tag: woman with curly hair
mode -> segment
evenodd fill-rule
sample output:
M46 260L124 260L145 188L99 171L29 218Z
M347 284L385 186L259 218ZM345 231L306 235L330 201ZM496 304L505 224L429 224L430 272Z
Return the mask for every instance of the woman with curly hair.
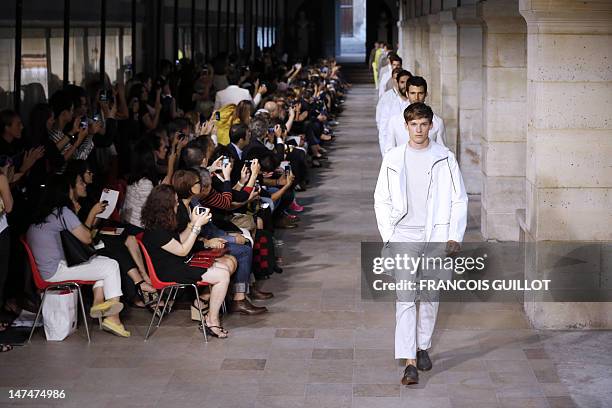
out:
M190 222L182 232L177 232L177 210L179 203L175 189L170 185L161 184L155 187L147 199L142 210L141 220L145 230L143 238L143 242L149 253L157 274L162 281L184 283L194 283L201 280L210 283L212 287L208 313L204 319L203 325L207 333L215 337L226 338L229 333L220 325L219 310L227 293L231 271L225 266L216 261L211 268L205 269L190 266L185 263L185 259L192 249L204 225L210 221L211 217L210 213L199 214L195 208L190 213Z

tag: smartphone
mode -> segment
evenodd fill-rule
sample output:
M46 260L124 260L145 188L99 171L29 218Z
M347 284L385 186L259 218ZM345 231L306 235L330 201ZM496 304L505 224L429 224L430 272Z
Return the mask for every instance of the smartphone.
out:
M209 208L201 206L197 206L196 205L195 210L196 215L205 215L210 211Z
M284 169L286 174L289 174L291 171L291 164L290 166L289 164L285 166Z
M274 127L269 127L268 130L269 133L274 133Z
M95 122L101 121L99 120L101 119L99 114L95 114L92 119L93 119L94 123Z
M200 125L204 125L202 124L206 123L206 119L205 114L204 116L201 112L199 115L199 121Z
M184 132L180 131L178 133L178 139L181 140L185 139L186 136Z
M226 156L223 156L223 158L222 163L223 167L227 167L230 163L230 159Z
M220 121L221 120L221 116L219 111L216 111L215 114L215 119L216 121Z
M88 127L88 121L86 117L82 117L80 121L80 128L83 129L87 129Z
M108 100L108 95L106 90L102 90L101 92L100 90L99 101L102 102L107 102Z

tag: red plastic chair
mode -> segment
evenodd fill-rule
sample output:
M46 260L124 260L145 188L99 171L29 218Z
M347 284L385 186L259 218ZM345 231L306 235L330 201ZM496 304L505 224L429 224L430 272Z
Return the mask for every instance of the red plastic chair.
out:
M76 288L78 292L80 306L87 335L88 342L90 342L90 337L85 309L81 289L81 285L94 285L96 281L91 281L77 280L54 282L45 281L40 274L34 257L30 247L25 237L21 235L20 240L26 252L28 260L32 273L35 285L39 290L44 291L42 299L36 315L35 321L28 339L28 343L30 342L38 322L45 299L48 290L63 289L72 289Z
M198 287L209 286L209 282L199 281L193 284L185 284L173 282L163 282L157 277L154 266L147 250L142 240L142 234L137 234L136 239L141 250L152 285L156 290L161 290L151 321L145 336L145 341L149 339L150 332L156 317L158 316L157 329L160 325L167 308L175 299L179 289L187 287L192 287L198 300L198 307L200 315L200 320L203 325L204 317L201 311L201 305L199 302L199 296ZM168 296L161 313L159 311L160 303L167 288L169 291ZM202 329L205 342L207 342L206 330ZM168 308L168 313L171 311Z

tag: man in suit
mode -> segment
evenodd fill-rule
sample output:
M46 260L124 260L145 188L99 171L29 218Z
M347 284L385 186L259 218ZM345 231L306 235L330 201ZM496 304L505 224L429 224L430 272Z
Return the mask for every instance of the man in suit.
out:
M250 143L251 137L247 127L243 124L234 124L230 129L230 143L228 146L229 155L234 159L234 164L231 175L232 185L235 185L240 179L241 173L244 163L244 158L243 151Z
M256 108L260 102L262 97L267 91L267 87L264 85L259 86L257 93L253 99L247 90L239 87L240 79L240 72L234 71L228 75L228 80L229 86L221 91L217 92L215 100L214 109L218 110L229 104L233 104L238 105L238 103L244 100L251 101Z

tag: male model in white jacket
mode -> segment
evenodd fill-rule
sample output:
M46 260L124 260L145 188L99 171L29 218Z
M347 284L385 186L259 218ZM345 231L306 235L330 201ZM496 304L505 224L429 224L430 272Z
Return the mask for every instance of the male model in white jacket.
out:
M382 76L379 80L379 85L378 94L379 100L386 91L391 89L387 87L389 81L393 81L392 76L393 71L398 68L402 68L402 59L394 53L390 53L388 57L390 63L388 66L391 68L383 71Z
M374 195L377 224L386 249L397 243L405 243L402 249L409 252L411 256L420 256L443 243L442 250L434 253L437 257L458 252L465 231L467 220L467 196L458 164L453 153L440 144L431 142L428 134L432 127L433 113L430 107L422 103L413 103L405 112L405 120L408 125L409 142L394 148L384 155ZM395 359L406 359L406 368L401 382L405 385L418 383L418 369L429 370L432 364L427 351L430 347L438 309L437 292L428 292L427 296L420 294L418 299L414 291L408 293L398 290L396 306ZM397 281L423 274L422 268L412 271L395 271ZM416 301L419 300L419 312L417 317Z
M405 123L403 112L400 114L395 114L388 119L386 131L383 133L384 137L383 145L383 155L394 147L408 142L409 137L406 123ZM417 76L413 76L408 81L406 85L406 93L410 103L425 102L427 95L427 83L424 78ZM432 124L432 128L429 133L430 140L445 146L445 127L443 119L434 113Z
M387 125L389 120L393 115L402 113L409 104L410 103L406 94L406 83L412 75L409 71L401 70L396 75L394 79L394 88L386 92L377 104L376 113L376 119L378 131L379 146L381 150L381 154L384 154L384 147L387 136L386 135Z

